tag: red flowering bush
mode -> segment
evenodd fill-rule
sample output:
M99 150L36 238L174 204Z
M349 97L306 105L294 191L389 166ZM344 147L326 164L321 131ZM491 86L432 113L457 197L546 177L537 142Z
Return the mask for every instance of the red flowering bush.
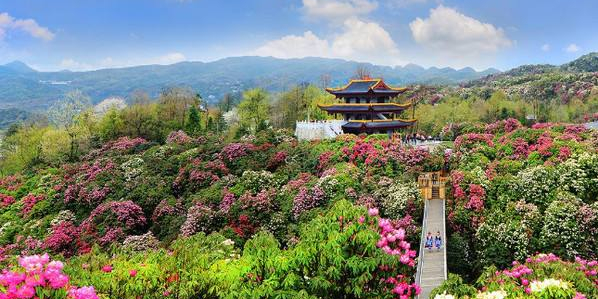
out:
M14 203L15 201L14 197L12 196L1 193L0 194L0 207L2 208L7 207Z
M367 166L371 165L378 166L382 165L386 162L387 158L379 152L379 149L377 149L375 143L371 140L366 140L361 138L356 141L354 145L352 146L343 147L342 152L347 157L349 162L354 163L362 163Z
M75 253L76 247L80 233L79 229L75 224L70 221L62 221L51 227L51 233L47 236L43 242L42 247L56 253L60 253L66 256L70 256Z
M27 215L31 210L36 203L45 199L45 196L42 194L38 195L32 194L31 193L22 198L22 202L23 200L23 207L21 211L23 215Z

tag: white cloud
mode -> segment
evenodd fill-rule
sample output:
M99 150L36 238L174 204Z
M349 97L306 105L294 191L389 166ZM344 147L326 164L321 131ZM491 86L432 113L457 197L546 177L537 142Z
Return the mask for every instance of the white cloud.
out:
M11 16L7 13L0 13L0 40L5 36L7 31L12 30L19 30L23 31L27 33L33 37L48 41L52 40L56 36L48 28L40 26L35 20L31 19L16 19Z
M256 55L265 56L271 56L279 58L301 58L310 56L327 57L330 55L330 49L328 41L321 39L310 31L306 31L302 36L292 35L288 35L276 40L270 41L258 48L255 52Z
M428 55L434 56L433 62L456 67L488 65L497 51L501 49L510 47L514 42L507 37L502 29L463 14L454 9L439 5L438 7L431 9L429 17L425 19L417 18L409 24L414 40L428 51Z
M300 36L296 35L288 35L276 40L268 42L256 50L252 53L259 56L271 56L279 58L299 58L312 56L317 57L340 58L380 64L395 65L401 63L398 47L387 31L378 24L373 22L367 22L352 18L344 22L342 32L328 40L319 37L309 30Z
M580 49L576 44L572 43L573 44L569 44L565 49L566 52L573 53L578 52Z
M152 63L165 65L172 64L184 61L187 58L182 53L176 52L172 52L174 53L169 53L154 60Z
M542 44L541 50L546 52L549 51L551 50L549 49L551 49L549 44L544 44L543 46Z
M337 21L368 14L377 8L378 6L377 2L366 0L303 0L304 11L309 18L318 19L323 19L329 21Z

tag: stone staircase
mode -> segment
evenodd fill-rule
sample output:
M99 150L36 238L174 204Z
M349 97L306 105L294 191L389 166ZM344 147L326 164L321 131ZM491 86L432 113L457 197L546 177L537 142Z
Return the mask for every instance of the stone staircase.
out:
M445 243L446 239L445 226L445 199L433 199L431 200L425 200L424 219L422 230L422 240L420 244L420 248L418 265L416 277L416 281L422 289L419 299L427 299L433 289L441 284L447 277L446 252L446 248ZM443 239L441 250L433 249L425 249L425 235L430 231L434 236L439 231ZM438 198L438 196L433 196L433 198Z

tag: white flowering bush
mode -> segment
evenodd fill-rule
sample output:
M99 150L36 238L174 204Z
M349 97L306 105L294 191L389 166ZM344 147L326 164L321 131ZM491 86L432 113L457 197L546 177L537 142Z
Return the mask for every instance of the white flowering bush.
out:
M143 171L144 160L140 157L133 157L127 161L122 164L121 165L121 169L123 170L125 179L128 182L132 181L132 180L140 175Z
M128 236L123 242L123 247L136 251L143 251L151 249L155 249L159 247L159 242L157 238L153 234L150 230L148 232L142 235L138 235Z
M389 218L396 219L403 217L405 214L405 209L409 201L416 203L421 202L422 198L417 185L415 182L404 183L394 182L385 187L381 188L376 191L374 195L376 196L381 205L384 214Z
M485 292L481 292L476 295L476 299L503 299L507 297L507 292L502 290L497 290L499 291Z
M439 294L435 295L433 299L459 299L454 296L450 294L446 294L446 292L442 293L444 294Z
M582 233L582 229L579 224L579 220L577 216L578 206L574 199L567 199L554 201L549 205L545 212L544 219L544 224L541 231L540 240L544 248L564 257L572 258L580 254L579 250L584 247L584 239Z
M528 292L536 298L564 299L568 299L571 298L575 299L580 298L586 298L584 295L584 297L577 295L574 289L572 288L571 283L558 279L548 278L541 281L532 281L529 287Z
M530 237L528 228L520 222L512 218L510 219L504 219L497 221L487 221L480 225L475 234L476 241L475 243L478 254L480 264L485 265L490 265L494 263L499 262L504 265L508 265L513 259L521 260L529 254L530 242Z
M61 210L50 222L51 227L55 226L62 222L74 222L76 219L75 215L72 211L68 210Z
M588 194L590 198L598 192L598 155L593 153L583 152L583 153L574 155L566 161L558 166L559 184L562 189L580 195Z
M270 188L274 188L280 185L278 181L272 173L268 171L263 170L259 171L248 170L244 171L240 179L241 184L245 187L246 190L251 190L257 192L263 189Z
M542 207L546 207L553 200L554 196L553 192L557 187L558 174L555 172L554 168L540 165L534 167L528 168L521 171L517 174L517 179L516 190L522 199L523 199L527 202L530 202Z

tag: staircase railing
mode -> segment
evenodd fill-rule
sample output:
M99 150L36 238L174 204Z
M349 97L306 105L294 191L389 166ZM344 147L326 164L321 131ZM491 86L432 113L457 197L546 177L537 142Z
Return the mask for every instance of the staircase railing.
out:
M444 279L446 280L448 279L447 274L448 265L447 264L447 245L448 243L446 237L446 200L442 199L443 204L442 211L442 221L443 225L442 238L444 244L443 248L444 266Z
M425 236L427 228L428 208L428 200L424 199L424 211L422 223L422 227L420 245L418 257L418 261L415 280L418 285L421 285L421 272L423 268L425 248Z

